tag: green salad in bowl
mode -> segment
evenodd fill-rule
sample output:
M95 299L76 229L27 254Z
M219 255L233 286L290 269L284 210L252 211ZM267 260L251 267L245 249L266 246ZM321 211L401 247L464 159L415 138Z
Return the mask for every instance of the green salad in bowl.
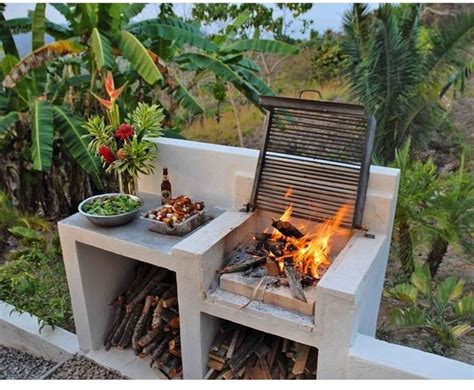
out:
M136 196L118 193L93 196L83 201L79 206L79 212L88 218L92 223L103 226L118 226L129 222L135 218L143 206L144 203L142 199Z

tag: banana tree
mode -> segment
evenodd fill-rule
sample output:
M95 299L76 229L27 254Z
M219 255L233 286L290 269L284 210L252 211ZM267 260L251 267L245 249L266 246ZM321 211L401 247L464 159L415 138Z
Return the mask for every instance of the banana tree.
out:
M89 178L81 173L75 173L77 165L82 171L87 173L98 189L102 186L98 161L87 147L86 133L81 127L82 120L71 109L67 103L68 87L67 74L52 75L43 64L56 58L81 51L81 46L71 41L61 40L44 46L45 18L45 4L37 4L32 15L33 32L32 37L32 53L25 57L18 66L18 53L10 30L0 24L0 34L5 55L1 61L0 75L3 79L3 84L0 88L0 124L1 186L27 210L34 212L40 207L46 216L50 217L68 214L78 200L90 190ZM72 174L76 177L73 183L71 179ZM5 19L0 12L0 21Z
M234 88L238 91L247 99L259 108L259 95L274 95L274 91L258 76L262 69L249 57L249 53L271 53L279 55L289 55L294 54L299 50L295 47L275 40L253 39L236 39L236 30L248 20L249 12L244 12L209 41L202 34L197 28L179 23L172 26L165 26L155 23L152 19L133 24L130 29L133 33L144 38L149 37L156 39L160 38L173 40L182 44L192 46L194 50L188 51L173 58L174 62L178 63L181 71L186 72L195 72L195 78L202 78L209 74L216 78L216 84L221 83L225 85L228 97L234 112L240 143L243 147L243 137L241 129L238 108L233 95Z

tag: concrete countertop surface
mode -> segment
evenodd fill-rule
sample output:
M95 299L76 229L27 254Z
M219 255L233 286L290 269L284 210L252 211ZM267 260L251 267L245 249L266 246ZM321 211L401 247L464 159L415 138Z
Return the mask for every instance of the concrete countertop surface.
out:
M80 229L82 234L84 232L86 237L90 237L91 241L78 238L78 241L89 243L97 243L101 240L120 240L124 244L129 244L141 246L163 254L170 255L174 246L186 239L202 228L205 224L196 229L184 236L177 236L161 234L148 230L148 222L139 217L141 215L154 208L161 206L161 201L159 195L143 192L138 195L144 200L145 205L137 218L125 225L114 227L103 227L95 225L82 215L79 212L68 217L58 223L59 225ZM206 209L213 209L211 213L216 212L212 207L206 204Z

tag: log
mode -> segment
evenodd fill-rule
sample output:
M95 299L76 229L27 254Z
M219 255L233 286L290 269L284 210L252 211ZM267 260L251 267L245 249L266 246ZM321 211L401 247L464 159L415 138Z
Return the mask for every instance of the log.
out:
M179 335L177 336L175 336L169 343L169 349L172 350L176 350L180 349L181 343L180 344L180 339Z
M231 342L227 351L226 356L227 359L231 359L233 356L237 343L242 327L237 327L234 332Z
M300 278L293 265L290 261L285 261L285 266L284 270L287 277L289 283L290 291L293 297L302 301L307 302L304 292L302 288Z
M255 350L255 353L259 359L263 359L264 358L270 353L270 349L266 344L262 343L261 343L259 347Z
M310 346L302 344L298 344L298 349L296 353L295 360L295 362L292 369L292 373L295 375L300 375L304 373L304 371L309 354L310 350Z
M125 314L120 324L116 329L112 338L111 343L112 346L117 346L121 338L132 313L131 311L127 312L125 309Z
M128 304L132 306L142 301L156 285L158 283L162 281L166 276L168 272L168 270L163 268L161 268L153 276L143 288L140 292L133 297Z
M173 357L169 352L170 351L164 351L164 352L161 356L157 361L157 364L159 368L167 367L169 363Z
M153 266L147 263L139 263L141 264L137 267L135 276L132 282L127 290L125 295L126 299L127 302L131 294L134 294L136 290L139 286L144 280L147 276Z
M262 376L263 374L263 379L272 379L271 373L267 364L267 361L263 358L259 358L259 364L261 368Z
M297 228L288 221L284 221L273 219L272 226L276 229L282 234L287 237L300 238L304 236Z
M163 301L175 295L176 293L176 286L173 286L165 292L164 292L162 296L158 302L153 313L152 323L151 326L152 328L156 328L160 326L163 322L165 320L163 320L161 315L164 309L163 306Z
M155 361L162 357L162 355L167 351L169 340L170 342L171 336L172 335L167 334L157 347L153 352L151 356L150 367L152 367Z
M133 309L130 316L129 320L126 325L122 336L117 345L118 349L125 349L131 344L134 330L141 313L143 309L144 304L137 304Z
M127 295L126 303L128 304L139 294L146 286L149 282L160 269L161 268L155 267L151 267L138 285Z
M162 304L164 308L168 308L173 307L178 305L178 299L176 295L175 297L173 297L166 299L162 302Z
M244 342L238 351L234 354L233 358L229 360L229 365L233 373L235 373L244 365L247 360L255 351L260 345L263 342L264 334L258 335L254 333L249 336Z
M309 355L307 360L305 369L309 372L310 375L316 375L318 359L318 350L315 348L311 348L310 351Z
M139 347L143 348L145 347L149 344L161 333L162 333L164 329L164 325L156 328L153 328L147 332L147 334L140 339L137 343Z
M243 380L244 379L250 379L250 374L252 367L254 367L257 361L257 357L256 355L252 355L248 360L245 366L245 372Z
M224 267L216 271L216 273L221 274L228 273L232 273L244 271L250 268L261 265L262 264L266 261L266 255L254 259L246 260L246 261Z
M112 339L115 332L118 326L120 326L122 320L124 315L125 315L125 308L123 304L125 300L125 296L120 296L112 303L115 307L115 312L113 324L107 336L106 335L106 340L104 344L105 348L107 351L111 348L112 344Z
M280 269L277 263L273 260L267 257L266 263L265 265L269 276L279 276L280 274Z
M156 297L150 295L146 297L144 306L140 316L133 332L132 341L132 346L135 351L139 348L138 344L138 340L142 337L145 332L148 323L151 317L151 308L155 305L157 301Z
M267 361L269 368L273 367L281 341L281 337L274 336L271 343L270 352L267 357Z
M216 370L212 368L210 368L205 375L203 379L205 380L210 379L210 378L214 373Z
M138 345L138 349L137 348L136 353L137 355L137 350L138 350L139 354L138 355L140 358L144 358L149 355L152 355L154 351L162 340L160 337L154 337L156 338L140 351L140 350Z
M181 359L178 358L174 356L171 356L171 358L167 365L168 369L168 375L171 379L175 377L181 372Z
M215 370L216 371L222 371L225 364L224 362L221 362L214 359L210 358L208 362L208 367Z

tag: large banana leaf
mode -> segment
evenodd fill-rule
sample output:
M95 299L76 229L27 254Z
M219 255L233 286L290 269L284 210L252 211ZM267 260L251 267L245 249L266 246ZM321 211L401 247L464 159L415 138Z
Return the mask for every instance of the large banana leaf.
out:
M157 20L147 20L145 21L136 23L130 27L130 31L138 35L149 38L160 38L174 41L180 44L186 44L208 51L217 51L217 46L215 45L205 37L199 33L188 30L181 27L164 24Z
M227 65L219 60L204 54L196 53L186 53L176 58L176 62L181 63L189 63L203 71L209 71L226 81L231 83L250 100L255 104L258 105L259 99L259 94L257 90L249 84Z
M37 3L34 11L32 23L32 50L35 50L43 46L45 42L44 38L45 32L45 13L46 3Z
M9 30L11 34L28 33L32 31L32 17L23 17L21 18L16 18L7 20L0 23L0 27L5 26ZM45 21L45 32L50 35L57 40L70 38L74 34L71 30L59 24L46 20Z
M266 53L270 53L282 55L292 55L298 53L298 48L294 46L290 45L286 43L274 40L254 39L249 39L245 40L240 40L233 43L223 48L224 52L231 51L241 52L244 51L250 51Z
M0 42L1 40L3 46L3 50L5 54L9 54L19 58L19 54L16 46L11 32L8 27L7 27L2 23L5 23L5 19L3 13L4 12L0 12Z
M163 79L162 75L157 66L154 62L147 50L135 36L127 31L122 31L120 34L119 46L122 56L127 59L145 81L150 84L153 84L158 81L162 81Z
M8 130L19 118L19 116L18 112L13 111L3 116L0 116L0 135L4 132Z
M260 78L254 73L248 69L236 66L231 67L238 72L244 79L245 81L258 91L259 94L263 95L274 96L275 94L273 90Z
M132 3L127 5L123 4L122 3L122 7L124 7L122 18L122 26L124 26L128 24L130 20L131 19L136 16L142 12L146 5L146 3Z
M122 17L121 14L123 10L124 4L118 3L98 3L98 25L99 29L110 36L118 32L121 26Z
M195 115L202 114L204 111L202 107L199 103L190 93L179 81L175 80L176 86L172 93L175 99L185 108L190 111Z
M46 101L41 101L36 99L31 105L30 110L31 123L32 141L32 150L33 168L45 172L49 171L51 164L53 149L53 137L54 133L53 122L53 114L50 103Z
M32 21L32 49L33 51L41 47L45 44L45 15L46 3L37 3L33 14ZM33 72L32 73L32 79L34 91L37 94L44 89L42 88L46 82L46 68L42 66Z
M96 156L92 153L88 147L87 133L82 127L81 120L74 115L70 110L65 107L59 106L53 106L54 124L62 138L67 149L74 159L81 167L85 171L90 174L96 185L100 188L102 187L99 168L99 162Z
M112 48L109 39L105 36L101 34L97 28L93 28L91 33L90 40L90 46L92 50L98 69L102 69L105 67L109 69L113 68L114 61L112 53Z

